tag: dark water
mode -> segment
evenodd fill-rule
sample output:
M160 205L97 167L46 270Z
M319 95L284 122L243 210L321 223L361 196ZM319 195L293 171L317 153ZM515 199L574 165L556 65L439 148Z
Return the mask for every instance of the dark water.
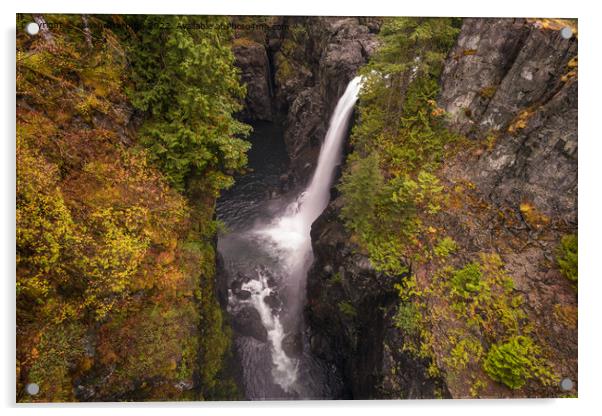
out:
M342 389L341 382L334 369L311 355L308 344L308 336L303 320L302 310L305 300L305 277L291 276L291 247L283 246L282 241L287 242L287 234L278 245L268 236L271 224L294 209L299 190L284 192L281 176L286 173L288 162L280 127L272 123L256 123L251 139L252 147L249 153L249 166L253 171L237 179L235 186L223 194L218 202L217 217L227 225L227 233L219 236L218 249L224 260L229 290L228 310L234 327L234 342L243 372L241 380L246 398L253 400L272 399L319 399L340 398ZM312 259L307 257L293 260L309 264ZM290 235L290 244L296 244L295 235Z

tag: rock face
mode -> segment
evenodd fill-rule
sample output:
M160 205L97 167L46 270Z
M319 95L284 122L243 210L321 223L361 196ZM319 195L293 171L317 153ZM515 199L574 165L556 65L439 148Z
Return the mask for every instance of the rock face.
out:
M246 306L237 311L234 315L232 321L233 329L242 335L252 337L262 342L267 342L267 331L263 325L258 311L253 306Z
M378 46L375 34L379 27L378 20L369 18L313 17L285 17L277 22L285 29L274 31L267 31L260 42L251 41L243 37L235 40L234 52L237 64L241 69L243 81L247 84L248 93L245 110L241 116L261 120L274 120L283 124L285 141L291 162L291 176L294 182L301 183L309 180L328 126L329 118L348 83Z
M450 114L453 128L472 137L490 136L496 143L494 151L480 159L476 168L471 168L470 174L483 193L490 194L494 202L517 205L524 201L532 202L546 215L559 215L565 220L576 223L577 205L577 79L569 74L576 65L577 38L564 39L558 30L543 30L535 24L522 19L465 19L460 36L446 63L441 82L442 88L439 103Z
M553 305L577 303L573 292L565 279L549 267L560 233L577 231L577 86L576 67L577 39L562 39L558 30L547 29L524 19L465 19L457 43L446 60L441 79L441 91L438 102L450 115L449 127L473 140L487 142L489 149L463 159L445 161L442 171L443 179L451 181L458 177L473 183L486 203L511 211L520 219L519 204L530 203L555 223L564 224L550 232L551 240L538 239L536 231L523 224L522 231L512 230L520 248L509 248L503 256L518 290L528 294L529 315L543 330L536 334L555 350L561 373L576 379L576 328L567 329L554 320ZM311 348L316 355L335 364L343 372L351 398L377 398L464 397L464 392L442 380L428 378L427 363L403 352L404 335L392 322L398 300L394 284L404 278L383 275L371 270L369 260L357 252L338 215L342 202L333 190L330 205L313 225L311 234L315 260L308 276L308 302L306 313L311 333ZM491 229L485 221L472 228L461 225L466 218L450 213L444 226L451 236L466 247L474 247L475 254L482 243L492 239ZM414 273L428 276L428 270L415 270Z
M315 355L337 366L344 375L349 397L356 399L387 398L425 398L438 396L449 396L440 380L428 378L426 372L428 361L412 359L399 348L403 343L402 334L392 324L398 300L395 284L401 281L402 276L388 276L375 271L366 257L357 253L349 242L349 235L338 219L341 201L337 199L331 203L327 209L312 226L312 238L315 261L308 275L308 304L306 308L306 318L311 329L310 346Z
M272 106L272 92L271 70L266 48L260 43L245 39L235 43L232 49L236 59L235 65L241 69L241 79L247 88L247 94L245 98L245 106L241 116L246 119L269 121L273 121Z

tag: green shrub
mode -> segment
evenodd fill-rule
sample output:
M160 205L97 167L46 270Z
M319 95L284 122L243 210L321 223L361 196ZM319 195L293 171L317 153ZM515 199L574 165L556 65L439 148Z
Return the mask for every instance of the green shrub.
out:
M77 322L66 322L49 327L41 334L39 343L35 349L33 355L34 359L28 376L29 380L36 382L40 387L40 397L48 401L73 401L70 373L84 354L84 344L85 328Z
M401 330L407 335L411 336L417 334L420 329L421 316L419 311L417 307L411 302L402 303L398 306L398 310L393 319L394 325Z
M356 155L349 158L348 165L350 168L344 172L339 189L343 193L345 202L342 208L341 214L347 226L356 233L366 233L368 228L376 206L381 196L384 182L379 169L379 158L377 153L374 153L365 158L361 158Z
M494 380L500 382L513 389L517 389L523 387L529 380L534 379L538 380L545 385L551 385L554 381L554 376L545 360L540 357L540 349L529 336L515 336L503 344L494 344L489 351L485 359L483 368L490 377Z
M466 265L465 267L454 272L450 281L452 292L465 298L472 296L474 294L479 292L482 287L482 277L483 277L480 265L474 262Z
M335 272L329 279L329 282L332 284L338 284L342 283L342 279L343 280L341 275L339 272Z
M457 250L457 243L450 237L442 238L434 248L434 252L437 257L445 258Z
M571 235L566 235L562 238L557 259L558 266L562 274L571 281L576 283L578 280L578 240L577 235L573 234Z
M435 173L445 154L446 145L458 138L445 127L445 111L437 106L436 101L439 91L439 77L445 58L457 35L459 20L444 18L385 18L379 36L382 43L378 51L362 70L363 81L358 108L358 122L354 125L350 141L355 146L342 177L340 188L343 199L342 218L361 248L368 253L373 266L379 271L392 275L401 275L407 272L417 238L423 230L421 215L432 215L440 211L443 202L442 187Z
M250 147L250 143L241 139L250 133L250 127L237 120L233 115L242 108L241 101L245 94L245 88L239 83L239 70L233 65L234 57L227 43L230 35L228 31L213 29L202 30L186 29L187 25L227 25L227 19L213 16L127 16L127 22L142 28L135 37L131 36L128 53L131 66L131 79L133 86L129 91L133 107L146 113L147 117L140 131L140 141L144 147L148 148L151 159L157 164L173 186L180 191L184 190L190 177L203 176L217 189L228 187L233 181L229 174L245 166L247 162L246 152Z

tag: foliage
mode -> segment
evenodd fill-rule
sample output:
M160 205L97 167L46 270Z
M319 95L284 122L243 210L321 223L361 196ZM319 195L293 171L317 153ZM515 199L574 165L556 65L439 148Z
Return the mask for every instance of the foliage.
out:
M578 241L576 233L570 235L566 235L562 237L556 261L561 272L565 277L571 281L576 283L578 279Z
M451 237L447 236L447 237L441 239L433 249L434 254L441 258L445 258L457 250L458 247L457 244Z
M338 303L338 305L339 311L345 315L345 316L353 318L353 317L357 316L357 312L355 308L350 302L346 301L342 301Z
M545 225L549 223L550 219L546 215L542 213L532 204L528 202L524 202L519 205L519 210L523 218L528 225L533 228L537 229L541 229Z
M471 363L479 363L483 355L483 347L480 341L473 337L467 337L458 341L451 350L448 358L447 359L447 364L451 366L454 370L460 370L466 368Z
M528 336L532 330L529 325L523 307L522 296L515 294L513 280L506 272L501 258L496 254L488 254L482 253L478 261L469 262L463 267L457 269L450 266L444 266L434 271L427 281L419 283L415 276L407 277L398 287L401 304L398 318L401 325L417 328L414 337L404 340L403 349L419 357L430 359L433 367L437 363L445 368L447 383L454 383L458 380L470 380L470 394L477 395L479 390L486 384L488 378L479 376L489 345L494 344L499 340L519 336ZM442 333L433 331L434 325L447 330ZM431 373L436 373L436 369L431 369ZM412 310L417 311L417 316L413 314Z
M464 298L472 296L475 292L479 292L482 287L482 272L478 263L469 263L463 268L454 272L450 280L452 294L456 294Z
M378 163L379 159L377 154L374 153L364 158L358 158L357 155L352 155L348 161L350 168L345 171L339 187L341 191L345 196L345 203L342 209L342 214L343 218L347 219L347 225L354 231L359 233L369 229L370 225L369 219L375 211L377 203L383 198L383 188L384 182L380 172Z
M70 373L84 356L84 327L76 322L70 322L53 325L45 329L39 336L39 342L31 354L36 358L30 370L30 377L40 386L41 398L48 400L56 400L67 401L73 399L72 390L70 386L71 380Z
M461 233L482 225L488 207L479 196L458 195L464 189L464 182L453 171L442 180L442 162L453 157L465 139L447 129L447 113L437 105L440 76L444 60L455 40L459 25L457 19L413 18L385 18L379 34L381 45L362 72L363 80L357 111L358 116L351 135L352 152L348 157L339 187L342 199L341 216L357 247L366 254L377 271L402 278L397 286L400 304L394 318L394 325L410 336L403 338L403 351L427 362L426 374L432 377L443 377L451 390L475 397L483 391L491 391L493 382L484 369L486 357L491 368L496 352L491 351L518 337L530 340L535 332L527 314L522 294L518 291L500 255L485 250L475 253L473 248L462 247L466 242ZM534 343L527 347L534 355L532 363L523 366L540 387L548 385L551 378L546 361L538 356L540 349ZM543 231L551 220L525 200L518 208L529 230ZM510 133L525 127L532 112L524 111L511 124ZM484 100L497 94L493 86L476 91ZM498 136L492 132L486 142L490 150ZM464 211L467 205L473 210L483 210L474 217ZM475 49L466 49L457 59L476 53ZM570 255L563 254L560 249L558 257L570 264ZM473 190L475 184L467 183L465 188ZM571 315L571 311L558 311L564 315ZM495 213L505 219L502 212Z
M513 389L517 389L523 386L531 379L536 379L540 381L544 384L552 384L554 380L554 376L544 360L540 356L540 349L529 336L516 336L511 338L505 343L493 345L487 354L483 365L484 369L491 378L508 386Z
M406 303L401 302L398 308L397 312L394 317L393 321L396 327L403 331L405 335L411 336L416 335L420 327L421 316L418 310L414 304L410 302Z
M95 389L95 400L110 398L148 400L211 398L217 392L236 395L229 379L217 380L231 338L214 294L215 255L213 241L218 225L213 216L217 189L230 182L231 173L244 163L246 144L232 138L241 126L231 123L240 87L225 40L217 35L171 31L167 44L148 45L158 26L141 25L133 37L135 18L88 16L91 48L82 29L82 15L45 15L53 41L17 32L17 183L16 196L17 310L17 401L74 401L74 380L84 380ZM203 143L183 142L172 151L202 152L207 161L204 168L177 166L190 172L185 198L174 180L149 147L149 125L163 132L185 124L191 128L183 137ZM127 85L132 99L146 110L142 137L131 129ZM139 52L150 62L145 73L131 50L134 42L141 42ZM35 397L22 394L27 382L40 383L41 393ZM221 73L206 86L196 76L204 71ZM161 62L169 64L157 79L151 73ZM207 117L198 113L185 119L186 112L203 112L202 103L207 106ZM32 21L30 16L18 15L18 23ZM183 384L195 386L191 392L175 387ZM161 88L173 95L159 97ZM182 59L176 68L176 55ZM182 87L182 96L174 92Z
M413 244L422 230L421 215L434 215L440 210L443 199L441 186L435 172L441 161L445 146L457 138L444 127L444 115L434 101L439 91L438 80L443 61L458 32L454 19L422 18L386 18L380 33L381 47L362 71L363 81L359 104L359 122L353 128L351 140L354 148L342 177L340 188L344 203L341 216L377 269L387 273L400 275L407 272Z
M233 66L234 57L227 43L230 35L226 30L206 27L220 23L227 28L227 21L223 18L203 16L130 16L127 20L143 29L128 44L128 54L132 67L130 96L135 107L149 115L141 130L141 143L149 149L151 158L158 164L172 185L182 191L191 175L215 175L212 184L216 190L232 185L232 176L217 173L222 171L233 172L245 166L247 161L246 152L250 147L249 143L239 138L248 134L251 129L234 118L233 113L242 109L241 102L246 90L239 83L238 70ZM193 29L194 25L202 25L208 29L201 30Z

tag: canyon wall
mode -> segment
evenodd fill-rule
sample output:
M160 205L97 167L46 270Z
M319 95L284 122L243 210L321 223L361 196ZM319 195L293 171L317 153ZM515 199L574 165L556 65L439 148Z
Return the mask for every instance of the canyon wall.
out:
M283 178L286 186L308 182L314 169L321 143L326 133L330 116L340 96L359 68L366 62L377 46L376 35L379 25L378 19L350 17L297 17L265 18L267 27L254 30L242 30L237 33L233 48L243 79L247 86L246 107L241 116L250 120L264 120L282 123L284 128L284 138L291 161L290 174Z
M558 309L576 310L576 292L553 264L561 235L577 232L577 38L564 39L557 27L550 27L546 22L523 19L464 19L460 33L444 64L437 105L448 113L448 128L466 137L466 147L444 161L440 173L445 186L454 189L462 184L462 208L443 213L444 222L432 226L441 227L464 249L456 257L466 260L485 250L499 253L515 284L515 292L527 297L526 312L534 327L534 337L546 348L558 374L577 380L577 341L576 322L562 322ZM342 370L352 398L401 398L474 397L468 380L449 378L443 352L430 359L419 358L403 349L405 335L393 322L399 299L396 285L407 276L388 276L375 270L339 218L343 200L333 187L331 204L311 228L315 261L308 277L308 301L306 316L311 328L311 348L316 355L336 364ZM519 395L550 396L561 394L557 386L515 392L501 385L483 388L478 397L494 397ZM431 264L426 264L410 270L420 282L432 279ZM436 346L450 328L441 325L430 330ZM428 367L433 364L439 368L438 376L428 375ZM472 212L468 194L480 208Z

